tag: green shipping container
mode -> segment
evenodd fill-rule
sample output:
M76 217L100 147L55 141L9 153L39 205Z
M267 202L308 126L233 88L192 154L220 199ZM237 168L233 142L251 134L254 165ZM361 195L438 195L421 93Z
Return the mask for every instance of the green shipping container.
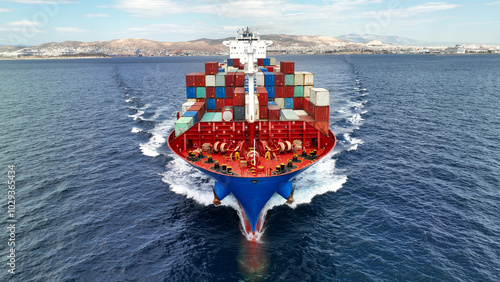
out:
M285 80L284 85L287 86L294 86L294 74L285 74Z
M215 114L214 112L209 112L205 113L205 114L201 120L201 122L211 122Z
M227 73L217 73L216 76L216 85L217 87L221 87L225 86L225 74Z
M304 97L304 87L302 86L295 86L294 91L294 97Z
M213 116L212 121L217 122L222 121L222 114L221 112L217 112L215 113L214 114L214 118Z
M175 123L175 136L177 137L184 133L185 132L194 125L194 121L193 117L180 117Z
M206 88L204 87L197 87L196 90L196 94L197 98L204 98L205 100L206 96Z

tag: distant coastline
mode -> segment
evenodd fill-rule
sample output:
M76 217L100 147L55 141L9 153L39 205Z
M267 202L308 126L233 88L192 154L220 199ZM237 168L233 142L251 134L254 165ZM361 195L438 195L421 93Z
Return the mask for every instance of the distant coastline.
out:
M0 59L52 59L85 58L130 57L206 56L228 56L227 48L221 42L232 38L214 39L205 38L191 41L173 42L162 42L145 39L118 39L107 41L83 42L76 41L54 42L29 47L9 46L0 46ZM272 40L273 44L268 49L268 55L286 54L291 55L335 55L358 54L500 54L500 46L490 45L465 45L443 46L407 45L407 42L416 43L408 40L404 41L399 40L405 44L397 43L385 43L370 36L371 41L361 42L350 41L346 39L342 40L334 37L320 36L301 36L277 34L263 35L262 39Z

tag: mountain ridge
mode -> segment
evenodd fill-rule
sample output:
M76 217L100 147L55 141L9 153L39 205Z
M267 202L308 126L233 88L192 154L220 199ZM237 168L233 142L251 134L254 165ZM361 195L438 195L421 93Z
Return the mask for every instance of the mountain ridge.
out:
M234 37L226 37L228 38L216 39L202 38L188 41L168 42L137 38L127 38L88 42L76 41L50 42L31 47L11 46L0 46L0 56L6 57L39 56L45 57L49 56L64 56L80 54L106 56L161 56L184 55L228 55L227 46L223 45L223 41L234 39ZM429 45L424 42L397 36L389 36L348 34L337 37L314 35L261 34L262 40L272 40L273 44L268 48L268 52L273 53L308 54L313 53L317 54L340 53L344 52L351 53L384 53L413 52ZM444 44L440 46L453 46L457 44Z

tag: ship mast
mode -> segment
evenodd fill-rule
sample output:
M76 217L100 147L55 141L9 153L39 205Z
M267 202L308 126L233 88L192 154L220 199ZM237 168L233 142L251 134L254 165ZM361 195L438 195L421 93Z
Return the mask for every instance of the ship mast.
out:
M266 58L266 47L272 44L272 41L262 41L256 32L251 32L248 27L245 29L238 30L238 35L234 40L222 42L226 45L230 47L230 58L239 58L242 63L246 63L245 73L248 77L248 107L246 119L249 124L249 140L251 145L254 145L255 141L255 127L254 123L256 119L255 112L256 112L255 105L255 91L254 87L255 81L255 74L257 70L254 68L254 64L257 58Z

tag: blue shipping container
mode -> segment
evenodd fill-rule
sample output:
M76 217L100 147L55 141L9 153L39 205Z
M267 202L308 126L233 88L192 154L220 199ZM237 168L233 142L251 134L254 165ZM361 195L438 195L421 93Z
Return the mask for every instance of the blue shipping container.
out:
M260 71L266 73L264 72L268 72L268 69L266 68L262 68L264 67L260 68Z
M186 94L187 99L195 99L197 98L196 91L196 87L186 87L187 96Z
M184 117L193 117L194 123L195 125L198 121L198 112L194 111L186 111L183 116Z
M219 68L219 72L222 73L226 72L225 71L225 69L223 68Z
M216 110L216 99L210 98L211 99L207 99L207 109L210 110Z
M268 93L268 99L269 97L274 98L275 96L275 87L273 86L267 86L269 87L265 87Z
M287 109L293 109L294 107L294 98L283 98L285 99L284 103L285 101L284 108Z
M227 59L227 65L229 66L233 66L233 59Z
M275 77L274 73L268 72L264 72L264 85L267 86L274 86L275 84Z
M268 103L268 105L272 105L277 106L277 103L274 101L269 100Z
M225 96L225 87L216 87L216 98L223 98L224 100Z
M264 58L264 66L270 66L271 65L270 62L270 58Z

